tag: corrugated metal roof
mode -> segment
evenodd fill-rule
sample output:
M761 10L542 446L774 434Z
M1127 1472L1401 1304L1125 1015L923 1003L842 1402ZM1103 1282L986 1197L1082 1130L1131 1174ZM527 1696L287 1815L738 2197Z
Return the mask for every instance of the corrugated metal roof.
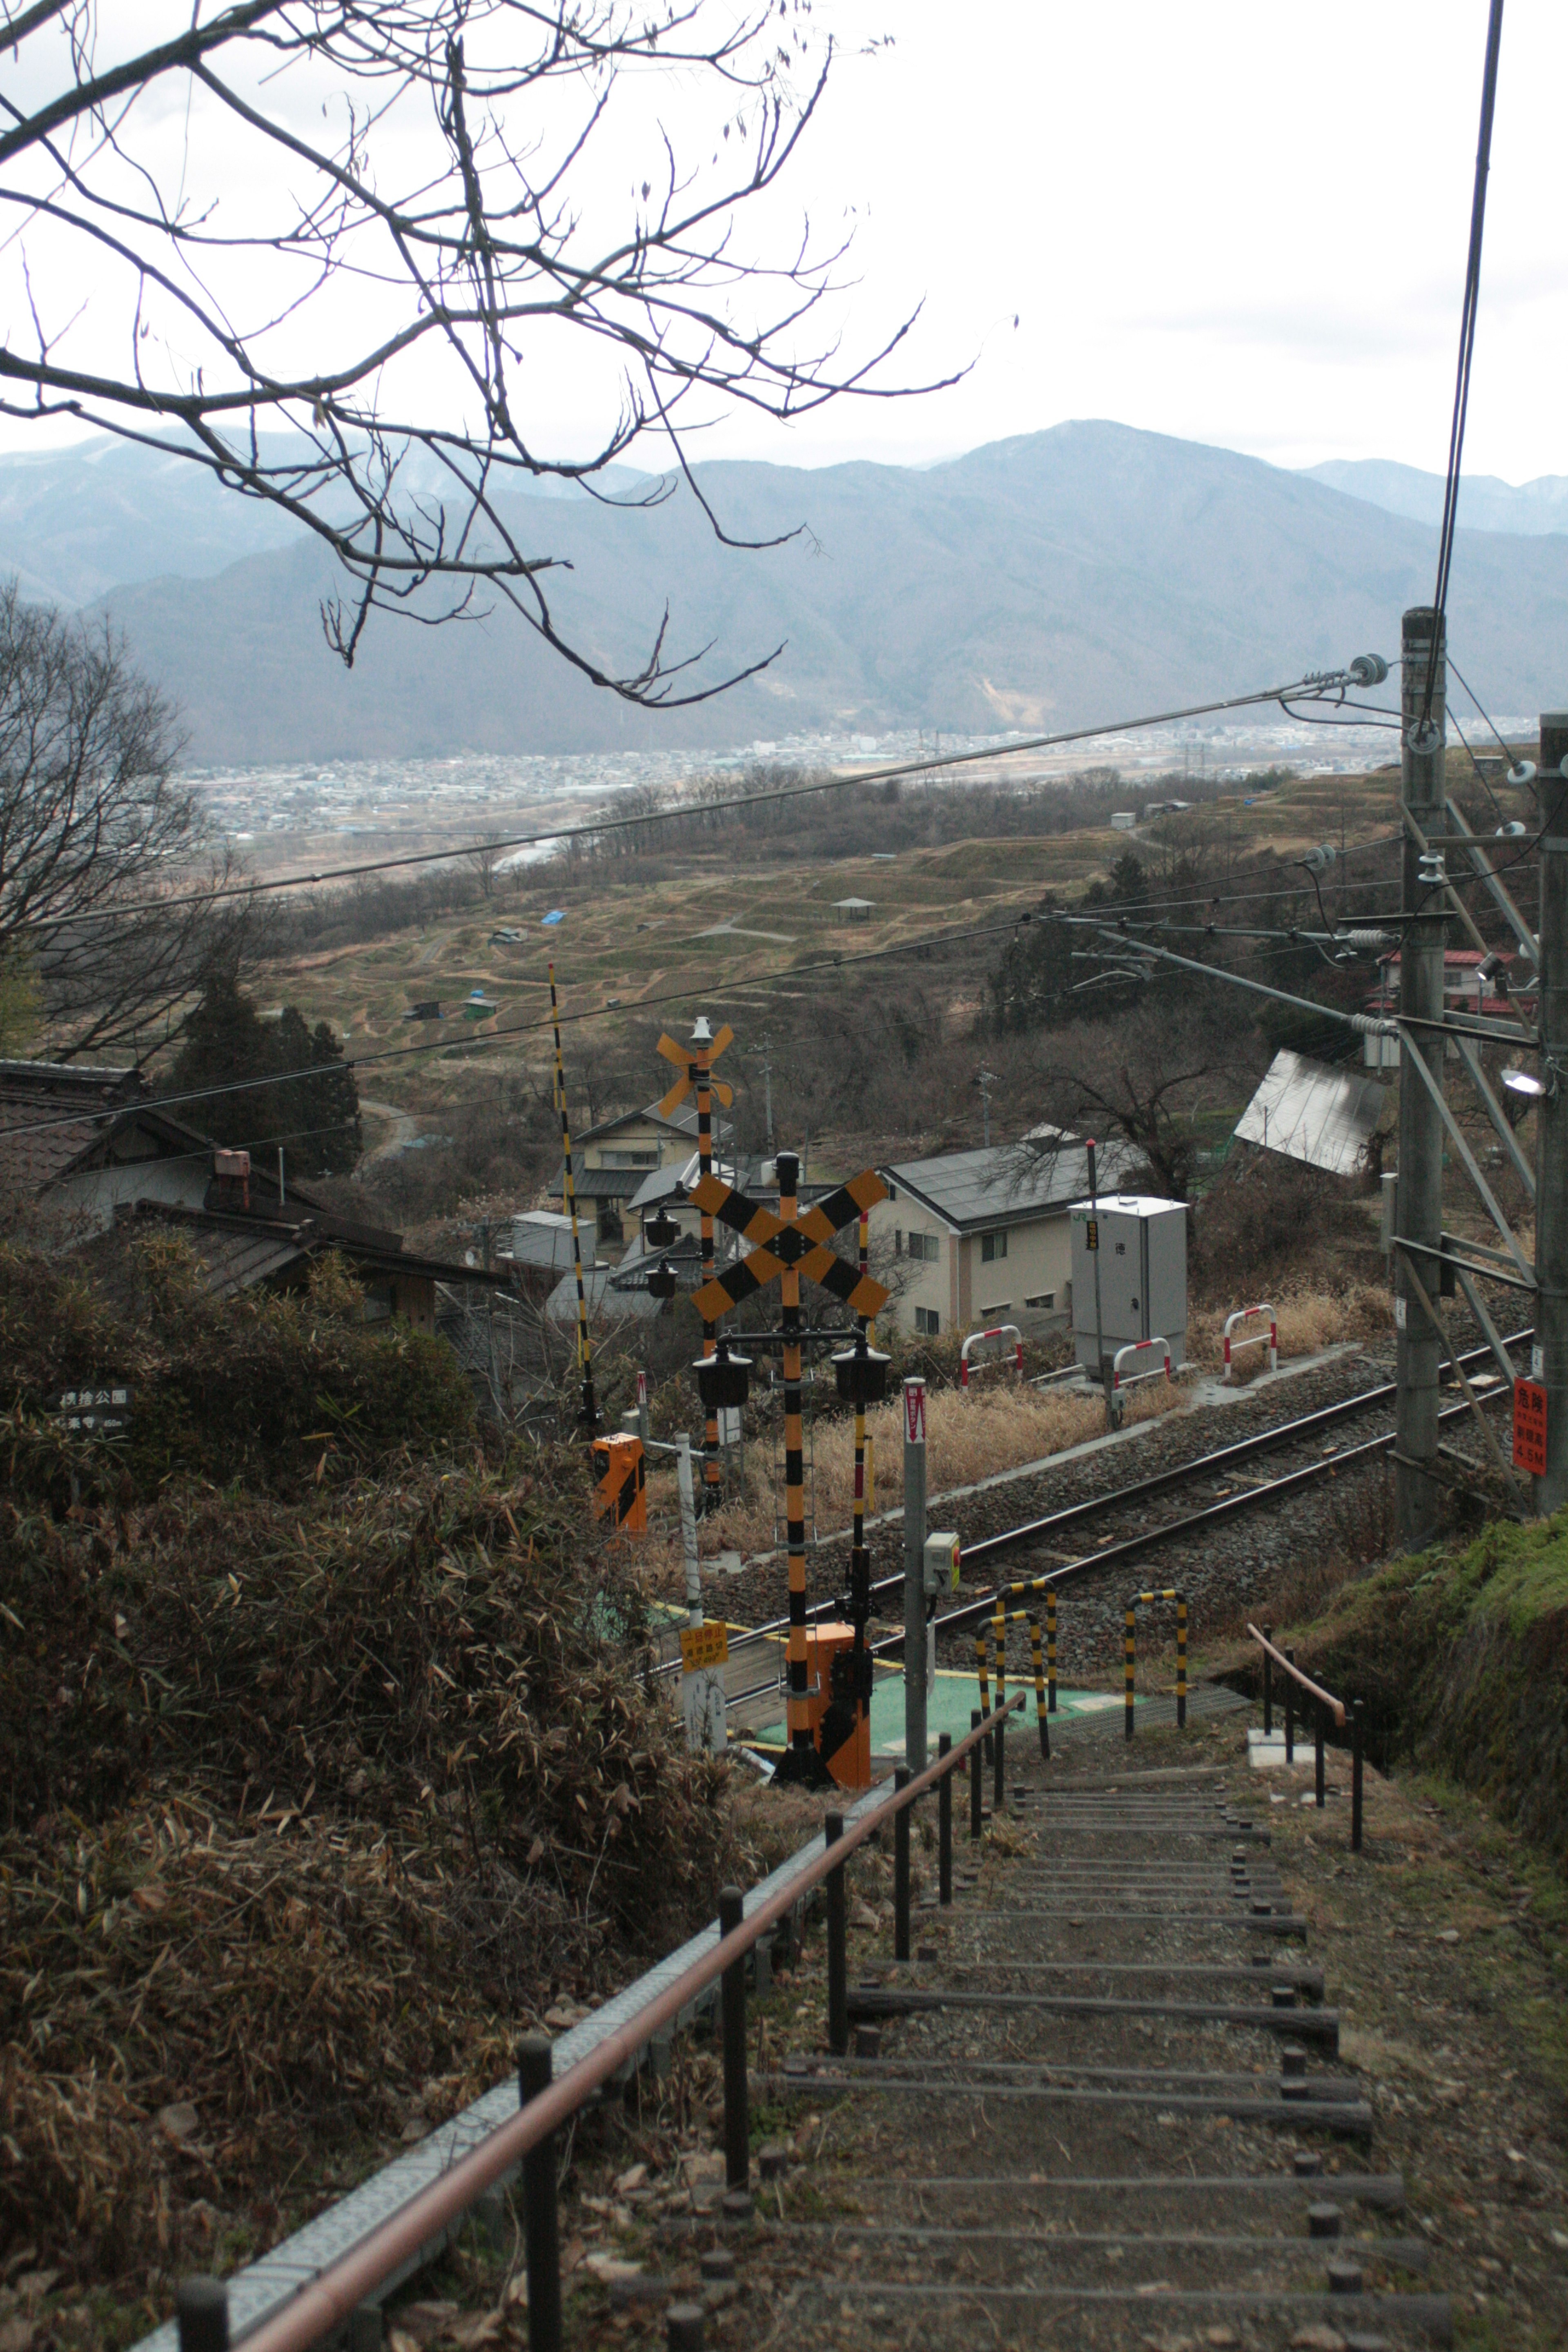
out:
M1354 1069L1330 1067L1282 1048L1236 1126L1235 1137L1338 1175L1355 1173L1390 1097L1387 1088L1375 1077Z
M1066 1207L1088 1192L1088 1154L1082 1145L1064 1145L1037 1150L1026 1141L885 1166L878 1172L960 1231L1023 1222ZM1108 1141L1097 1150L1097 1179L1102 1190L1110 1188L1142 1162L1140 1155L1129 1145Z

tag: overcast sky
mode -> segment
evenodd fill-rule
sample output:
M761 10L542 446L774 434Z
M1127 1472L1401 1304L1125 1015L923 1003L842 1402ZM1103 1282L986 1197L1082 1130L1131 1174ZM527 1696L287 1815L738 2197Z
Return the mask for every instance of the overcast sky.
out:
M1445 462L1477 126L1487 0L1319 0L1307 11L1251 0L816 0L816 19L843 41L841 67L790 185L795 205L829 231L848 214L858 224L851 330L868 338L921 299L927 306L910 365L937 373L967 357L974 366L962 386L917 403L838 404L787 431L745 416L715 426L700 452L822 464L850 456L918 462L1076 417L1105 417L1300 466L1328 457L1385 457L1439 472ZM1467 469L1519 480L1568 470L1561 95L1568 81L1568 12L1558 0L1513 0L1505 28ZM0 446L37 446L26 425L0 426Z
M1300 466L1330 457L1384 457L1441 472L1446 461L1487 17L1486 0L1318 0L1307 10L1240 0L1031 0L963 10L944 0L853 1L830 12L846 32L892 26L896 47L844 72L815 168L825 189L865 191L862 274L882 301L923 291L946 344L979 356L963 388L877 415L833 411L789 437L799 455L935 454L1074 417L1106 417ZM1568 470L1568 212L1562 196L1561 92L1568 86L1568 11L1556 0L1514 0L1505 18L1467 468L1516 480Z

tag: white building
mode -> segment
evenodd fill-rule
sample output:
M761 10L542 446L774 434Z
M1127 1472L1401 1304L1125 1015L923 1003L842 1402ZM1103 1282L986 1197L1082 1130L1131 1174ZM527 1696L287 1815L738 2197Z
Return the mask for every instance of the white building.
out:
M1013 1322L1026 1334L1037 1334L1067 1322L1072 1297L1068 1211L1088 1191L1087 1150L1077 1140L1034 1139L879 1168L890 1197L870 1211L871 1245L890 1244L895 1296L880 1319L907 1331L931 1336ZM1140 1163L1131 1146L1107 1143L1096 1154L1100 1181L1111 1188Z

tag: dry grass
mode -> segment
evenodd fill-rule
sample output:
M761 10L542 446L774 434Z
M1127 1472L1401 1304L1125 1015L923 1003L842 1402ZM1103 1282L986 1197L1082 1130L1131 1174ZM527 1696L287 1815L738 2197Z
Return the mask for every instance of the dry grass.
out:
M969 1390L927 1391L928 1487L932 1496L1057 1454L1104 1432L1104 1412L1100 1399L996 1383ZM773 1549L774 1535L771 1448L761 1443L748 1449L745 1492L704 1528L704 1549L735 1549L748 1554ZM815 1436L816 1526L823 1535L849 1526L853 1509L853 1422L847 1417L817 1426ZM901 1408L894 1402L867 1415L877 1466L876 1508L897 1508L901 1500ZM1186 1398L1180 1387L1161 1381L1131 1390L1125 1418L1130 1424L1182 1409Z
M1281 1361L1317 1354L1338 1343L1385 1338L1393 1328L1392 1295L1382 1286L1357 1281L1336 1290L1308 1290L1274 1298ZM1226 1310L1193 1309L1188 1327L1188 1359L1206 1370L1219 1370L1223 1364L1223 1330ZM1247 1349L1235 1360L1237 1384L1247 1385L1268 1364L1265 1348ZM1260 1318L1238 1328L1236 1339L1268 1330Z

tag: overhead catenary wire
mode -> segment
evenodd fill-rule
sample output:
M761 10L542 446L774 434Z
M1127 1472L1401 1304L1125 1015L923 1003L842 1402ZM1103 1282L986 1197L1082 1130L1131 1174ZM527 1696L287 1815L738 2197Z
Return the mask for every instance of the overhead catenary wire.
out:
M1502 29L1503 0L1490 0L1465 281L1462 301L1458 354L1433 604L1439 619L1445 616L1455 536L1463 448L1478 317L1486 202ZM1418 729L1423 733L1430 728L1438 669L1435 661L1428 667Z
M416 852L266 880L255 880L182 896L134 900L74 914L36 918L31 928L50 934L68 927L310 887L512 849L599 838L605 835L784 802L859 785L874 785L1117 735L1271 702L1280 704L1334 688L1345 673L1321 673L1240 695L1121 720L1020 740L970 751L934 756L810 779L794 784L700 803L679 802L624 817L605 817L574 827L547 826L515 835L466 841L451 847Z
M698 979L660 994L561 1014L563 1028L690 1003L699 995L719 1002L752 992L793 984L819 973L844 970L1014 934L1027 925L1057 919L1096 925L1114 934L1119 922L1149 921L1160 908L1213 908L1231 905L1258 906L1307 895L1304 884L1291 883L1268 889L1247 889L1218 896L1202 889L1148 896L1096 908L1087 917L1062 910L1016 915L1001 922L946 929L858 953L830 951L811 960L718 982ZM479 1054L546 1031L552 1025L547 1018L496 1029L468 1039L434 1039L347 1055L335 1068L349 1072L436 1054ZM163 1110L322 1075L322 1064L148 1097L121 1109ZM42 1119L0 1126L2 1140L102 1118L104 1111L77 1109ZM1396 886L1386 877L1341 884L1342 892L1385 891ZM1391 847L1398 836L1388 834L1350 846L1347 856ZM1453 877L1450 887L1460 887L1481 878L1471 875ZM1519 863L1534 845L1533 838L1507 864ZM1233 977L1213 967L1194 963L1193 970Z

